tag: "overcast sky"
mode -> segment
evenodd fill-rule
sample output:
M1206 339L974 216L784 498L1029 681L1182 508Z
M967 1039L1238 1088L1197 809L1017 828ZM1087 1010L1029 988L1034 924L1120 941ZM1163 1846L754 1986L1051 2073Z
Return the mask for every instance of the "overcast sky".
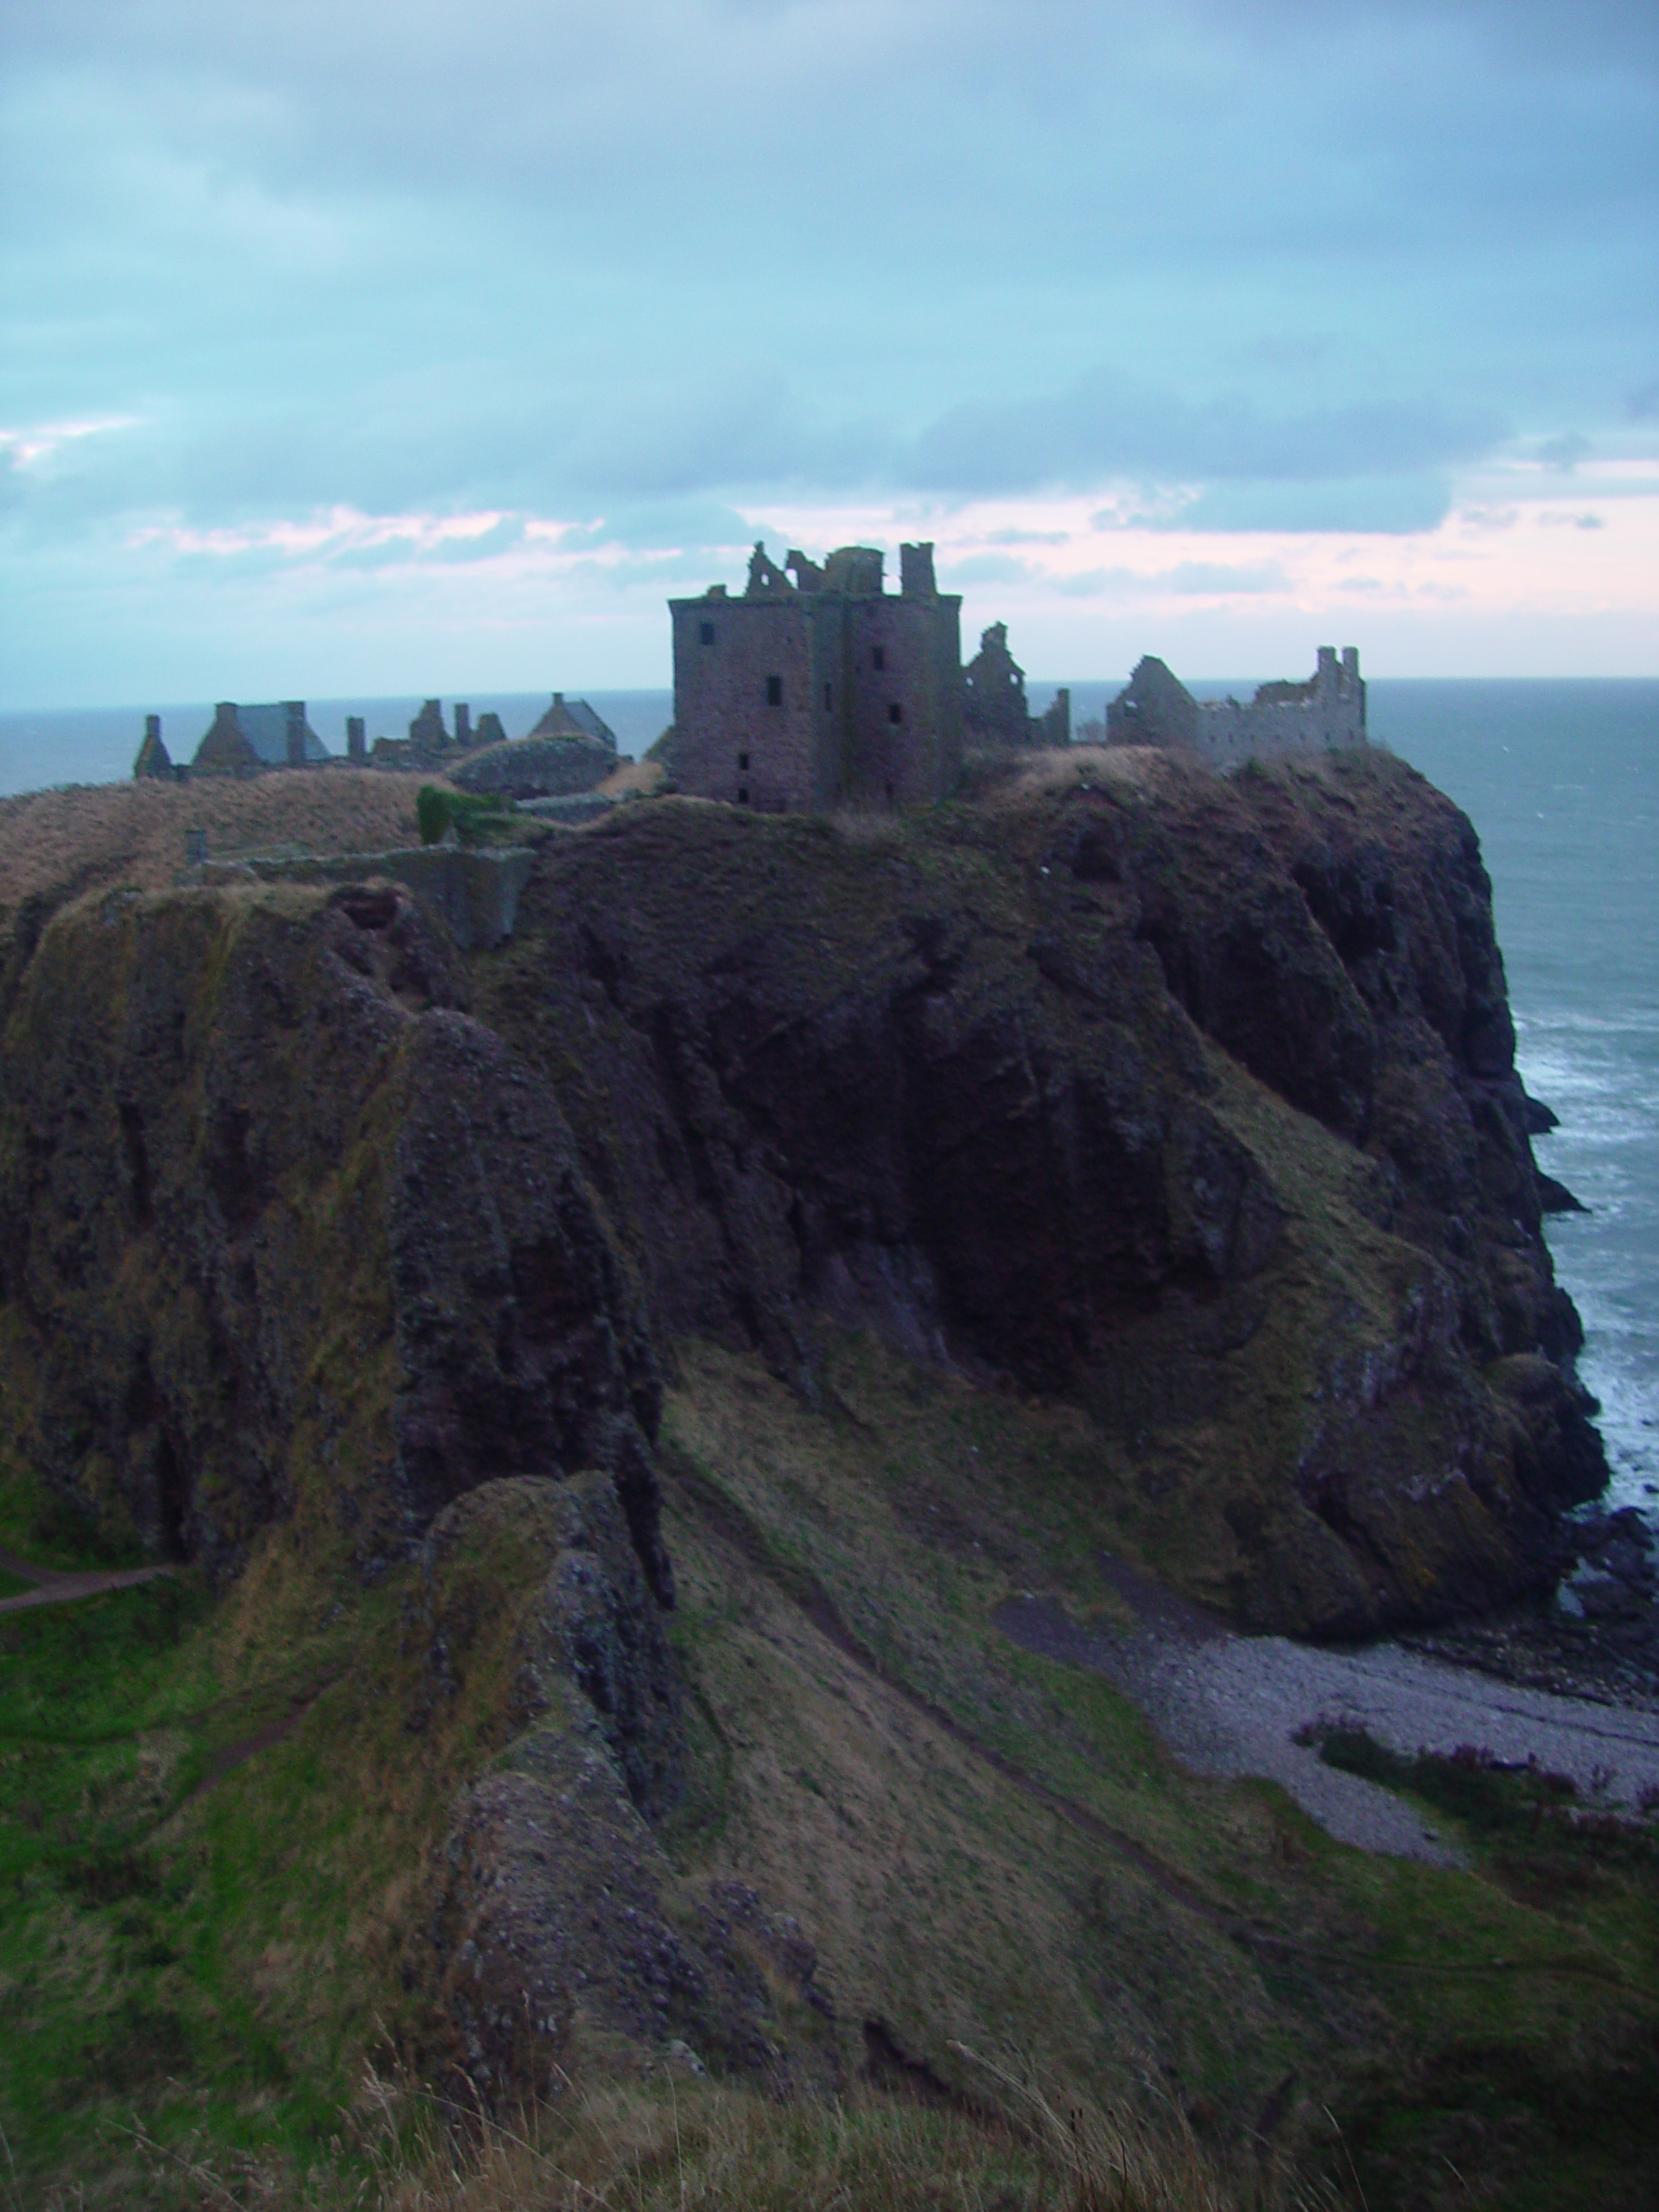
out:
M972 637L998 616L1035 675L1111 677L1150 649L1192 675L1301 673L1317 642L1357 643L1372 673L1659 673L1659 6L1652 0L10 0L0 90L0 706L665 683L668 595L741 578L752 540L784 550L931 537Z

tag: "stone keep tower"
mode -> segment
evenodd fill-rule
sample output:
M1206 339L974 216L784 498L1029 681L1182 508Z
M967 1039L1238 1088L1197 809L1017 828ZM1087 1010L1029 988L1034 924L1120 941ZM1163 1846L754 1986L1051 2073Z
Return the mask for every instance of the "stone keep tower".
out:
M741 600L717 584L701 598L671 601L674 652L676 780L683 791L771 811L935 802L955 789L961 754L960 598L937 592L931 544L903 546L899 594L885 591L882 553L865 547L841 548L820 567L791 549L781 570L757 543Z

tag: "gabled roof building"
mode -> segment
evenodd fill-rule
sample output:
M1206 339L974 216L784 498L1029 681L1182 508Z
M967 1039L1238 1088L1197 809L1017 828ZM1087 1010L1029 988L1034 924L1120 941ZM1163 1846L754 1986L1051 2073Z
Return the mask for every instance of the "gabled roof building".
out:
M251 705L221 701L216 707L214 721L199 747L191 766L193 774L254 775L270 769L321 765L332 758L308 722L304 701Z
M160 715L149 714L145 717L145 735L135 760L132 772L134 781L150 779L170 781L176 780L178 774L162 740Z
M617 741L613 731L584 698L567 702L562 693L555 691L550 706L528 735L531 737L587 737L607 746L614 753L617 749Z

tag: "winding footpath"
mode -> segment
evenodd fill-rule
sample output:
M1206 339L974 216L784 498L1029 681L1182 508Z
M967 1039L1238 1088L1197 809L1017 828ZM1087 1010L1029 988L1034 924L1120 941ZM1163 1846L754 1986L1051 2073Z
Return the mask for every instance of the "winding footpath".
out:
M175 1571L167 1563L125 1570L59 1571L35 1564L0 1549L0 1571L35 1586L26 1592L0 1599L0 1613L60 1603L143 1583Z

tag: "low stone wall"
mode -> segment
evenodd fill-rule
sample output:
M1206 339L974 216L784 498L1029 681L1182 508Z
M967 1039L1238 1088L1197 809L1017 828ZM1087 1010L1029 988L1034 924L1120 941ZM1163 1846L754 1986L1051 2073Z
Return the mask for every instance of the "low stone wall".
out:
M530 874L534 855L526 848L470 849L454 847L418 847L372 854L208 861L189 874L188 880L215 885L248 880L322 884L389 879L404 885L430 911L441 917L462 950L488 949L512 937L520 897Z

